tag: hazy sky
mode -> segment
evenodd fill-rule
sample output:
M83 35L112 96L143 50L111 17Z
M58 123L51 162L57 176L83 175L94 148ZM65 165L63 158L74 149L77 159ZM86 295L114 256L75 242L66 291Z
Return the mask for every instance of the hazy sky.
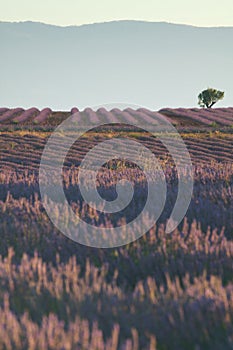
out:
M152 21L164 21L189 24L200 26L233 26L233 0L223 0L219 1L213 0L197 0L193 1L189 0L119 0L38 0L0 0L0 21L24 21L29 20L61 25L79 25L89 23L124 19Z

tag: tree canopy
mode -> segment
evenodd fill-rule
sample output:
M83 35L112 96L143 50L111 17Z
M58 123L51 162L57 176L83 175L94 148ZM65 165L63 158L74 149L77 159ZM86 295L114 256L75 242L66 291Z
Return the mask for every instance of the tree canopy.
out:
M216 89L210 88L207 89L202 91L198 96L198 103L201 107L205 107L210 108L216 103L224 98L224 92Z

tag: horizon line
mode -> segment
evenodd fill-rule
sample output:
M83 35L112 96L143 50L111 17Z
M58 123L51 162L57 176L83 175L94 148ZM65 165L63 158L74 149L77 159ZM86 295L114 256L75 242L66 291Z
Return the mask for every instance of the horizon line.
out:
M11 21L0 20L0 23L17 24L32 23L39 24L56 27L63 28L79 27L92 25L101 24L106 24L120 22L139 22L151 24L165 24L181 26L185 26L197 28L202 28L206 29L211 28L233 28L233 25L218 25L220 26L212 25L214 26L208 25L209 26L198 25L186 23L181 23L165 21L155 21L135 19L122 19L116 20L118 19L114 20L110 20L97 22L93 22L81 24L75 24L65 25L49 23L44 22L40 21L27 20Z

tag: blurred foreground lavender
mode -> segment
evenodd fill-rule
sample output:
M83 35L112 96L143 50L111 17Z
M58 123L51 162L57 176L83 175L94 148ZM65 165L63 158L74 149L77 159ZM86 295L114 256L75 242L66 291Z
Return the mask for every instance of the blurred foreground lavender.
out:
M185 219L177 230L169 235L164 233L164 226L176 198L177 188L177 179L175 169L169 165L164 165L168 189L168 195L166 205L157 226L136 242L117 249L98 249L82 246L69 240L57 231L48 218L40 202L38 183L38 175L36 171L21 171L5 169L0 175L0 230L1 234L0 255L0 349L89 349L93 350L134 349L194 349L233 349L233 343L233 235L233 201L232 197L233 183L233 164L229 163L195 164L195 184L193 198ZM87 210L79 197L77 182L77 169L64 170L64 186L67 197L73 208L91 222L97 224L117 225L124 222L124 213L115 217L111 216L104 218L95 211ZM130 207L130 215L135 216L140 211L146 191L145 179L138 168L129 169L125 168L116 177L124 175L135 179L135 195ZM111 167L99 174L99 191L107 198L114 198L113 171Z

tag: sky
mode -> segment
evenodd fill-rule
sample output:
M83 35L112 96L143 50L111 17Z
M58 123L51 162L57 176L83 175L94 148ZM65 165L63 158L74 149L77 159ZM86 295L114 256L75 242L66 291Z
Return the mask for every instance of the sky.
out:
M233 26L233 0L223 0L219 1L213 0L197 0L193 1L181 0L116 0L34 0L0 0L0 21L35 21L63 26L76 25L127 19L127 20L162 21L208 27L213 26Z

